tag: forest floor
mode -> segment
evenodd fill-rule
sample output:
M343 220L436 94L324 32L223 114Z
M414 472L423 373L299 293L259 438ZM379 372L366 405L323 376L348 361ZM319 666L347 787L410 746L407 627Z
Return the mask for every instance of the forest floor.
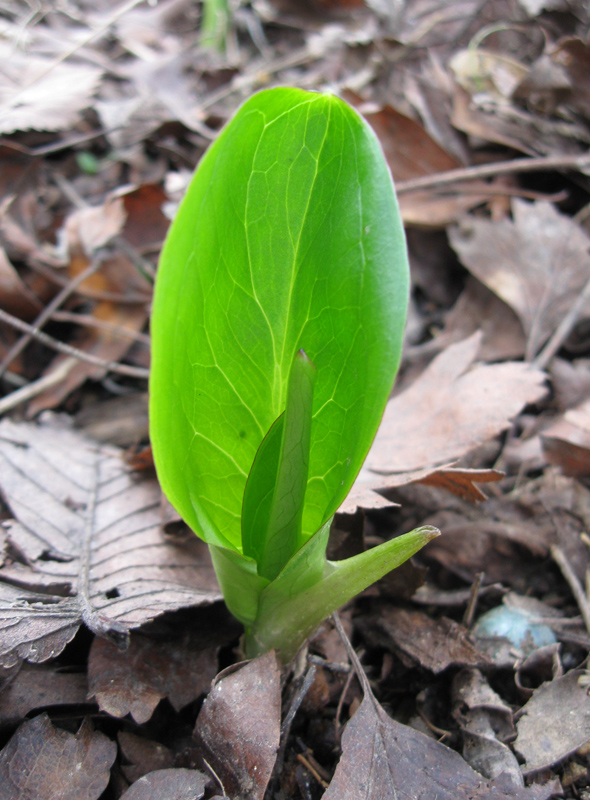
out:
M590 233L590 11L585 0L255 0L217 4L217 24L204 34L202 4L194 1L0 0L0 687L0 800L193 800L216 797L293 800L387 798L590 799ZM402 369L375 444L333 528L329 552L335 561L426 523L443 534L324 624L291 666L281 667L273 653L239 664L240 625L225 610L206 550L161 499L148 442L149 312L158 255L171 219L203 152L241 103L257 90L280 85L335 92L357 108L377 132L396 183L409 246L412 290Z

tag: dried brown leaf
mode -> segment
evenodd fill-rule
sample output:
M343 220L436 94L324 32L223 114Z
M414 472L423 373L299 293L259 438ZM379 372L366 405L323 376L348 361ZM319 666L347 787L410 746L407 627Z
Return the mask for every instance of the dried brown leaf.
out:
M323 796L324 800L379 800L390 797L409 798L435 798L443 800L547 800L553 793L554 786L515 788L506 780L487 781L477 773L453 750L410 727L405 726L390 718L373 696L368 680L360 675L364 698L353 718L347 725L342 738L342 755L329 787Z
M87 703L87 682L86 675L82 673L63 672L49 666L23 664L18 673L3 690L0 694L0 725L13 724L18 723L33 710L45 708L50 706L81 705Z
M530 360L554 331L574 301L582 292L590 274L590 240L581 227L568 217L559 213L552 204L542 201L531 203L515 199L512 204L513 220L494 221L483 219L465 218L459 226L450 231L450 242L464 265L481 281L499 296L517 313L528 338L527 353ZM590 314L588 303L581 316Z
M579 38L566 38L559 41L555 50L551 53L551 57L555 64L563 68L570 79L571 91L567 103L586 118L590 118L590 45Z
M29 320L35 317L41 310L41 305L39 301L22 281L15 269L9 261L4 249L0 247L0 306L10 313L23 319Z
M5 41L0 50L0 58L7 67L0 75L0 133L10 133L29 130L57 131L72 127L79 119L82 110L89 106L102 77L102 70L83 64L62 63L21 53Z
M149 773L139 779L121 796L121 800L161 800L165 797L169 800L199 800L204 796L207 779L200 771L178 768L158 770Z
M70 251L80 251L89 257L98 249L106 245L110 240L121 232L126 220L126 211L123 199L112 193L103 204L95 206L89 206L77 209L70 213L64 223L63 229Z
M421 352L438 352L448 346L464 339L481 329L482 333L482 343L477 358L485 362L491 362L520 359L525 355L526 341L521 323L512 309L492 291L474 277L470 276L458 300L447 316L444 328L439 335L420 348Z
M515 735L511 708L494 692L481 672L476 669L464 669L454 677L452 688L454 710L453 714L460 726L463 739L463 757L476 771L488 778L496 778L503 773L510 776L514 786L523 786L524 782L517 759L505 742Z
M381 606L378 615L371 619L371 626L381 640L394 647L407 664L416 664L437 674L452 666L485 666L489 660L472 642L466 629L452 620L445 618L435 620L421 611L411 611L391 606Z
M195 630L188 631L180 638L156 638L132 632L129 649L122 651L106 640L97 638L92 643L88 666L89 696L96 698L100 708L113 716L122 717L129 713L138 724L148 721L161 699L167 698L177 711L196 699L207 690L217 671L217 652L221 644L228 641L236 631L227 620L217 620L221 631L225 630L225 637L217 636L218 642L207 641L202 625L197 625Z
M221 673L214 682L197 720L194 735L202 749L205 758L221 781L225 792L232 796L238 796L243 800L262 800L275 763L280 734L281 704L280 670L273 650L251 662L231 668Z
M545 684L535 690L531 698L524 707L522 715L517 723L518 736L514 744L515 749L524 757L526 762L522 768L525 775L553 765L565 758L590 740L590 698L588 694L588 673L580 670L573 670L562 677Z
M116 745L103 734L93 730L89 721L85 720L75 735L53 727L46 713L23 723L0 754L0 800L98 800L108 783L110 776L109 770L115 759L117 750Z
M7 666L22 658L39 663L57 654L74 635L82 621L96 633L109 636L118 643L126 642L128 628L135 628L164 613L178 608L211 603L220 598L205 545L194 537L182 546L165 539L160 529L160 491L155 479L138 480L125 464L117 448L101 446L72 429L62 421L50 416L42 425L16 424L6 419L0 423L1 490L15 518L4 525L9 540L19 559L0 568L0 661Z
M480 346L480 335L475 334L462 342L451 346L435 358L418 379L388 403L378 435L366 461L366 468L379 473L405 473L435 466L463 456L470 450L506 429L525 404L537 401L545 394L544 373L519 362L471 366Z
M126 761L131 763L122 765L122 770L127 780L132 783L147 774L156 770L168 769L174 766L174 757L171 751L161 743L134 734L126 731L119 731L118 740L121 751Z
M543 451L549 463L560 468L564 475L574 477L584 477L590 474L590 401L567 411L548 428L544 430L541 436Z
M478 484L500 481L505 474L497 470L459 468L451 466L442 466L422 469L386 476L379 476L363 468L353 488L339 510L340 514L354 514L359 508L372 509L397 505L392 501L387 499L396 488L413 484L421 484L443 489L463 499L478 503L488 498Z

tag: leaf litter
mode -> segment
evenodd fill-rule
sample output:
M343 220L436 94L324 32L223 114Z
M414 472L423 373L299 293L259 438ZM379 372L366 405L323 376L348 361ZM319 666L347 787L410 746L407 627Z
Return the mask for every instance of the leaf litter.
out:
M1 796L44 798L55 785L68 797L128 798L242 796L310 800L321 797L589 797L590 787L586 660L590 647L584 589L589 560L588 441L588 162L576 160L589 146L588 11L582 2L385 3L346 0L316 3L256 2L234 8L223 54L198 44L201 4L162 0L154 7L138 2L46 9L37 16L21 1L0 10L1 48L8 66L0 82L0 290L0 348L4 419L0 426L0 488L5 505L0 533L0 732L3 737ZM403 372L370 457L336 523L333 557L344 557L417 525L434 523L444 533L418 557L357 600L342 616L371 684L327 623L290 670L278 674L270 655L239 668L239 632L223 609L205 553L162 502L146 450L142 462L112 446L145 444L145 378L149 364L146 326L157 254L186 177L236 106L259 87L283 84L351 92L380 138L397 181L409 235L414 287ZM557 641L528 651L507 638L480 635L489 611L548 627ZM72 413L85 435L54 417L23 424L49 407ZM37 340L37 327L75 351L55 357ZM515 152L527 154L530 171L509 168ZM544 155L557 156L561 165L542 165ZM455 182L436 183L450 169Z
M159 488L154 480L135 481L116 449L98 446L53 417L45 425L32 427L5 419L0 424L0 450L3 497L15 516L4 524L8 542L14 548L15 558L3 564L0 577L2 634L1 657L6 667L23 658L39 663L57 655L74 635L82 621L94 632L120 645L127 643L129 628L136 628L168 610L217 601L219 594L205 550L192 541L190 548L180 548L165 540L160 530Z

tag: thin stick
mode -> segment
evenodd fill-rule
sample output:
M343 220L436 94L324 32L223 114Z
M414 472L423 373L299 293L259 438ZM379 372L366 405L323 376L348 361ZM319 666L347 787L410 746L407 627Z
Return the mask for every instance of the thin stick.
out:
M423 189L433 189L464 181L471 181L509 173L560 170L576 170L580 171L590 166L590 154L571 156L553 156L533 158L524 158L451 170L404 181L395 182L397 195Z
M336 741L340 741L341 726L340 724L340 720L345 699L353 679L354 672L351 668L347 676L345 684L339 698L334 723L334 728Z
M553 357L561 347L575 326L590 296L590 278L586 284L583 290L578 296L568 312L565 316L544 348L532 362L532 365L542 370L545 369Z
M4 414L21 404L28 401L39 394L64 380L78 360L74 357L70 357L57 366L52 372L24 386L8 395L0 400L0 415Z
M36 335L44 324L59 307L74 291L85 279L97 271L101 263L97 261L91 264L77 276L68 283L53 299L36 318L32 326L28 325L25 329L12 325L18 329L25 330L25 335L13 346L5 357L0 365L0 379L4 373L13 361Z
M297 759L310 773L323 788L327 789L329 785L327 781L323 779L321 775L304 755L300 753L301 754L297 754Z
M479 593L485 574L484 572L480 572L476 576L471 588L468 603L466 607L463 619L463 625L468 629L471 627L476 610Z
M579 580L573 570L563 550L557 545L551 546L551 556L560 569L572 592L580 610L587 632L590 633L590 603L586 594Z
M76 348L61 342L15 317L0 309L0 319L18 330L23 331L44 344L61 353L72 356L79 360L118 374L147 380L149 376L149 369L121 364L117 362L110 362L95 356L86 353Z
M51 314L51 319L56 321L73 323L80 326L94 328L112 333L122 338L148 345L150 344L150 339L149 335L138 332L128 329L122 327L97 318L91 315L80 314L66 311L57 311Z

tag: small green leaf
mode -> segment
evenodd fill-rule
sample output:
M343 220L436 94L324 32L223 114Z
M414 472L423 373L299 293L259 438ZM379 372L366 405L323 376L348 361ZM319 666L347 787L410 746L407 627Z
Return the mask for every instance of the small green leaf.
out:
M252 466L246 486L242 511L242 545L244 554L258 562L258 574L272 581L302 544L301 525L308 475L313 395L316 373L315 367L302 350L295 356L288 386L285 412L274 423L261 445Z
M323 575L313 580L308 570L310 558L309 550L316 549L311 562L317 561L317 553L321 543L325 552L327 537L324 543L321 539L316 543L314 537L294 556L279 576L262 591L255 626L246 633L246 657L254 657L272 647L280 651L283 661L289 661L305 640L324 619L359 593L404 562L440 533L432 526L424 526L343 561L337 562L324 561Z

